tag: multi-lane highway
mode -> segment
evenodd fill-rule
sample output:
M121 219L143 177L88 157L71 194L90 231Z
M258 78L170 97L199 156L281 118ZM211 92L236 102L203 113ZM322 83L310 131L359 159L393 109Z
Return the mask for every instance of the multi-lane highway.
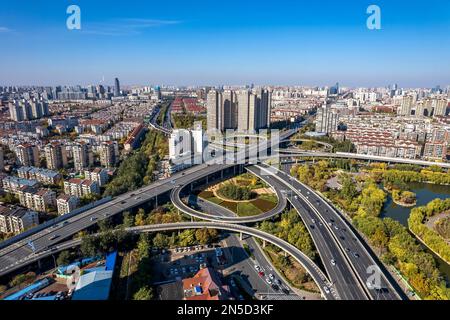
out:
M316 265L311 259L294 246L283 240L275 236L257 229L236 224L230 224L214 222L181 222L179 223L159 224L134 227L125 229L126 231L135 233L156 232L160 232L187 229L194 229L205 228L223 230L246 234L268 242L278 247L296 259L309 274L319 287L324 298L328 300L340 299L339 295L335 292L332 285L326 276ZM56 244L49 249L46 249L25 258L30 263L57 253L63 250L81 245L81 239L75 239L62 243Z
M312 222L317 219L308 205L300 202L300 199L296 198L289 193L293 191L291 186L284 183L276 177L276 171L270 170L271 168L264 166L254 166L246 169L254 174L263 176L267 179L270 177L275 188L285 191L285 195L289 200L300 215L312 237L313 241L328 275L342 299L353 300L365 300L367 297L357 280L350 266L346 261L343 255L340 251L337 244L327 229L323 224L315 226Z
M340 254L345 259L341 262L348 264L359 282L359 285L370 299L385 299L389 300L406 299L404 293L395 281L370 249L359 236L356 231L346 219L325 200L310 188L289 175L276 169L275 177L281 181L292 190L293 194L292 202L296 204L296 200L301 200L300 204L307 206L307 211L312 220L305 222L310 223L316 228L322 228L321 234L329 234L332 236L331 243L335 243ZM375 270L378 270L379 280L378 288L369 288L367 282ZM267 165L260 165L259 167L267 169ZM272 174L274 168L266 172ZM327 233L323 228L324 226L328 231ZM314 222L311 217L315 217ZM338 255L335 251L334 255Z
M130 191L94 208L85 211L60 223L52 225L43 230L34 233L26 237L17 240L7 246L0 249L0 276L29 264L30 256L40 251L51 247L58 243L95 224L100 220L104 219L153 201L157 202L157 197L169 192L179 184L186 185L193 180L191 176L200 177L205 177L213 175L219 172L233 169L237 165L233 164L222 164L226 159L222 156L217 156L213 164L203 164L192 167L174 175L170 178L158 181L134 191ZM284 139L294 134L297 130L286 130L280 134L280 139ZM252 150L261 146L250 146L249 149L241 151L238 153L252 152ZM34 249L31 248L30 243L34 245Z
M209 166L205 164L196 166L186 170L182 173L177 173L169 179L158 181L150 185L131 192L126 193L117 197L112 200L77 215L33 234L23 239L17 241L5 247L0 250L0 276L26 265L29 256L34 254L29 242L33 243L35 251L39 251L50 247L62 241L95 224L100 220L107 218L147 203L152 201L156 202L158 197L171 191L178 182L182 184L192 180L189 175L194 174L195 176L199 172L207 175L211 175L231 167L231 165L219 165Z
M141 232L165 231L190 228L213 228L248 234L257 237L274 244L293 256L308 271L327 299L337 298L348 299L397 299L405 297L395 282L345 219L323 199L311 189L284 173L266 165L253 165L249 170L261 177L275 189L279 200L278 204L273 210L253 217L234 217L227 215L219 216L197 211L185 204L181 199L181 193L184 188L190 188L195 182L209 177L216 178L220 175L234 173L236 166L231 164L202 164L176 174L172 177L117 197L112 200L31 235L1 249L0 254L0 276L24 266L45 256L78 243L74 240L59 243L101 220L152 201L157 203L158 197L171 191L171 200L178 209L194 217L214 222L201 222L179 223L167 225L156 225L132 228L129 231ZM274 236L253 228L240 225L236 223L252 223L278 215L285 207L287 198L298 211L311 234L322 260L330 281L312 261L292 245ZM368 271L371 267L380 268L381 286L376 290L367 286ZM289 130L280 135L280 139L284 139L293 134L296 130ZM248 151L259 146L249 146ZM34 250L30 247L29 242L33 242ZM214 161L220 162L222 155Z

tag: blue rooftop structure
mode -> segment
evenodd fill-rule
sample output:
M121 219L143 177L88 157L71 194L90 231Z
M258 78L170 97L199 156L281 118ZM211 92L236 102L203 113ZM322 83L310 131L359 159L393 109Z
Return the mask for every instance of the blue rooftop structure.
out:
M47 278L45 278L41 280L32 284L21 290L3 299L6 300L18 300L23 296L29 293L33 293L49 285L51 281Z
M72 297L72 300L108 300L111 285L113 272L111 271L93 271L82 275L80 277Z
M78 282L72 297L72 300L106 300L109 298L109 294L117 255L117 251L115 251L106 255L106 261L104 267L96 267L89 269L85 270L85 274L81 275Z
M117 251L113 251L115 252L109 253L106 257L105 270L109 271L113 271L114 269L117 256Z

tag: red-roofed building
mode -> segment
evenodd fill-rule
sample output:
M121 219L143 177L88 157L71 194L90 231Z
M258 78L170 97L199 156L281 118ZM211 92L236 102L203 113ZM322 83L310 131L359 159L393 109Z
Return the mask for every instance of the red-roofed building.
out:
M228 286L222 284L218 274L213 269L209 268L205 268L198 271L196 275L191 278L182 279L183 284L184 300L226 300L230 299L230 290Z

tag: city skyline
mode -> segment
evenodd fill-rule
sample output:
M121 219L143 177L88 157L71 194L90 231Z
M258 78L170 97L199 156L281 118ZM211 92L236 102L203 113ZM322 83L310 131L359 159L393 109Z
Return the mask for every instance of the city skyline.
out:
M19 5L11 2L4 5L0 14L0 40L8 44L8 49L0 52L0 84L5 85L40 85L104 83L104 78L111 82L116 76L126 85L153 83L180 85L209 85L254 83L258 85L276 84L287 85L323 86L337 81L347 86L378 87L397 82L403 87L433 87L438 84L445 87L450 83L450 71L446 62L450 52L448 37L450 26L449 3L445 1L431 0L426 8L417 4L404 1L380 1L376 3L381 9L382 30L369 30L366 26L368 1L352 1L345 5L328 1L318 4L281 2L274 6L232 2L225 6L210 4L205 2L187 3L177 2L171 4L130 2L109 7L105 1L76 1L81 10L81 30L66 29L67 3L47 4L28 2Z

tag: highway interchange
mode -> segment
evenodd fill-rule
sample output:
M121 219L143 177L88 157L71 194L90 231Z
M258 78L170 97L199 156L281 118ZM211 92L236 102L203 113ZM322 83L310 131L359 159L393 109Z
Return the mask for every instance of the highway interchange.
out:
M196 181L209 177L216 178L235 174L236 166L228 164L201 164L175 174L171 178L158 181L152 184L119 196L106 203L86 211L0 249L0 276L4 275L57 252L79 244L79 240L64 241L101 220L150 202L157 204L159 196L170 193L171 200L179 210L193 217L207 221L187 222L129 228L133 232L150 232L176 230L194 228L211 228L247 234L274 244L296 259L308 272L317 284L325 299L346 299L350 300L379 299L405 299L404 294L382 265L348 222L318 194L287 174L266 165L257 165L246 168L251 172L259 176L275 189L279 200L276 208L260 215L249 217L235 217L228 215L213 215L198 211L183 202L181 198L183 189L192 187ZM288 200L298 212L309 230L321 258L326 274L310 259L295 247L281 239L257 229L243 225L267 219L279 214L286 206ZM372 266L380 267L382 286L378 289L369 289L367 284L368 270ZM282 139L294 134L295 130L284 132ZM29 246L30 241L34 246L34 250Z

